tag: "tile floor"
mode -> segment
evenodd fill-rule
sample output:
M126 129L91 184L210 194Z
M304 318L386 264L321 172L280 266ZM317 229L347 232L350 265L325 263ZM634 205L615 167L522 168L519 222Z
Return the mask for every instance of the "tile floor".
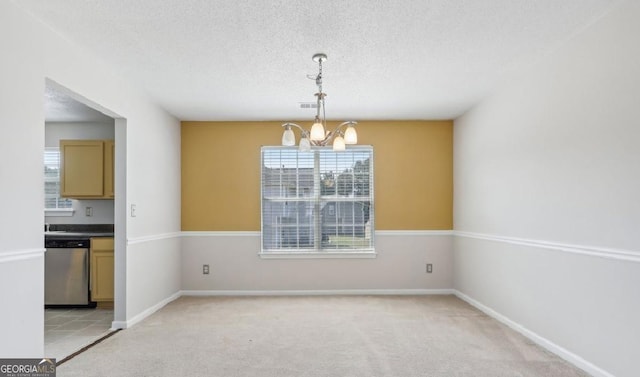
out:
M58 362L110 332L111 324L114 316L113 309L93 308L95 309L53 309L49 308L45 310L45 333L44 337L45 343L45 356L51 358L55 358Z

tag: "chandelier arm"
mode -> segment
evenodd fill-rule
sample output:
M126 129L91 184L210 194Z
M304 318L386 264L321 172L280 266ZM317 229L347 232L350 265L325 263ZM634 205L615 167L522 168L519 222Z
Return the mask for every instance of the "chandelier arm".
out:
M328 133L327 137L326 142L329 142L336 135L340 135L344 136L344 132L340 130L345 126L353 126L357 125L357 121L345 121L337 126L334 130Z
M337 131L341 128L345 126L352 125L354 126L358 124L357 123L356 121L345 121L336 127L336 131Z

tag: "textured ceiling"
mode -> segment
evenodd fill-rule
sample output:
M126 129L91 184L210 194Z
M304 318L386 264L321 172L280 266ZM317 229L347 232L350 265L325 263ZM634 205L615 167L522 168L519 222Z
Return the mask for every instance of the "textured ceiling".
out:
M621 0L337 0L311 1L285 0L120 0L98 1L76 0L21 0L16 2L66 38L110 63L122 74L144 89L157 103L181 120L275 120L306 119L313 116L314 110L300 108L299 103L314 101L315 83L306 76L317 72L317 65L310 59L314 53L323 52L329 56L324 65L324 89L327 94L327 119L450 119L459 116L493 90L515 70L532 63L599 18Z
M113 119L94 109L76 100L50 84L48 82L45 88L45 118L47 122L111 122Z

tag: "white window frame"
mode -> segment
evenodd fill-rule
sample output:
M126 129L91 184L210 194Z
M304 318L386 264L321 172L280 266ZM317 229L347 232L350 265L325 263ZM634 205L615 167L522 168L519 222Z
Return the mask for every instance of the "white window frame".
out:
M261 246L260 257L265 258L372 258L376 256L374 241L374 189L373 146L349 146L346 151L336 152L330 147L314 147L308 152L299 151L297 147L268 146L261 149ZM360 176L366 186L365 194L356 194L356 173L345 168L350 156L357 157L367 156L368 174ZM331 169L335 177L336 187L332 193L320 187L327 180L320 175L327 172L327 167L331 167L335 156L335 170ZM346 191L338 192L338 176L351 176L351 182ZM329 215L337 211L343 213L352 212L331 223ZM343 244L330 246L336 239L340 239ZM285 161L288 167L279 165ZM294 235L286 237L290 230ZM280 158L272 153L279 152ZM283 168L273 167L276 163ZM283 203L291 209L282 207ZM282 215L287 211L291 215Z
M55 203L55 207L47 207L47 196L45 192L44 208L46 216L72 216L74 212L73 205L71 199L63 198L60 195L60 174L59 176L60 168L60 149L57 147L46 147L43 156L43 169L52 164L46 161L56 160L58 167L58 175L54 177L48 176L43 172L44 178L44 182L52 182L57 183L56 187L57 197ZM46 156L49 154L57 154L57 156Z

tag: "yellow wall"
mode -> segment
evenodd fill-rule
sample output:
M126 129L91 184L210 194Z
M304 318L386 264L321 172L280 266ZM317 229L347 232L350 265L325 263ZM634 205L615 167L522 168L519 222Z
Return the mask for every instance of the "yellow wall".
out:
M282 131L281 122L182 122L182 231L260 231L260 147L264 145L280 145ZM452 229L453 167L453 121L362 121L357 126L359 144L374 146L375 210L376 215L375 226L377 230L442 230ZM329 122L330 129L335 125ZM306 125L308 121L298 123Z

